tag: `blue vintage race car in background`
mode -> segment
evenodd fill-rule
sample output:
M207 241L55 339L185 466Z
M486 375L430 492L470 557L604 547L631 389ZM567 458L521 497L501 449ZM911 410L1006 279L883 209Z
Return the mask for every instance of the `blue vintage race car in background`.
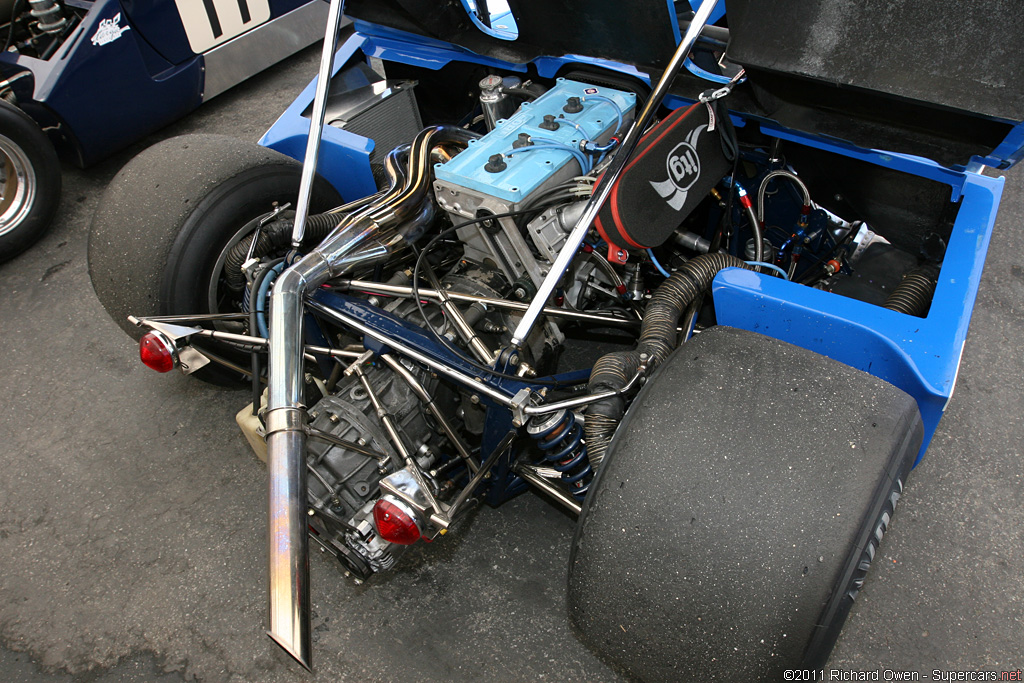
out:
M309 538L360 581L401 568L401 553L419 540L442 542L477 502L496 506L531 487L580 519L569 555L568 612L583 641L616 666L644 680L779 680L785 670L823 667L874 559L913 465L921 458L951 397L1003 184L982 169L1012 167L1024 147L1024 29L982 2L950 5L932 0L795 0L784 5L732 0L726 16L713 0L692 7L662 0L515 0L494 16L481 4L409 0L349 0L354 29L338 33L341 1L333 2L320 74L257 144L203 134L163 142L131 161L111 184L94 219L89 246L90 273L97 295L111 316L139 341L143 363L221 384L250 383L253 398L236 420L269 469L270 636L303 664L310 666Z
M138 2L111 0L5 0L0 6L0 39L5 40L0 60L0 160L3 165L3 188L0 203L0 262L13 257L43 235L58 206L61 183L58 150L81 166L88 166L186 114L223 91L321 38L327 4L314 0L149 0Z

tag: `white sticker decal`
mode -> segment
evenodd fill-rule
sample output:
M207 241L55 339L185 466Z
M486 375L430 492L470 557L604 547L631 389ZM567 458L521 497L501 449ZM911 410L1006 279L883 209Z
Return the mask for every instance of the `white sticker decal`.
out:
M99 25L96 32L91 39L92 43L97 46L104 46L120 38L123 32L130 30L130 26L120 26L121 13L117 13L113 18L102 20Z
M269 0L174 0L192 51L197 54L201 54L258 26L269 20L271 13Z

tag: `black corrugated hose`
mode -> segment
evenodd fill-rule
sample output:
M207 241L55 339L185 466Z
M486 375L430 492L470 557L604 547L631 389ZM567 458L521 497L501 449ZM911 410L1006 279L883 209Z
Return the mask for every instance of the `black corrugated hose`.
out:
M678 322L686 307L710 287L712 280L719 271L729 267L751 269L741 259L725 253L708 253L696 257L685 263L661 284L651 299L643 319L640 337L635 350L610 353L600 358L592 369L588 387L591 392L620 391L635 374L641 363L641 354L646 354L648 375L675 349ZM621 395L591 404L586 411L585 434L589 459L593 468L597 470L625 410L625 402Z
M938 270L937 266L929 264L914 269L905 274L901 282L885 300L884 308L913 316L922 317L928 311L937 283Z
M258 259L278 249L284 249L289 246L294 222L294 211L283 212L281 217L268 224L259 233L259 238L252 255ZM225 259L224 273L227 287L234 291L240 291L246 286L245 276L241 269L247 255L255 233L251 233L244 238L229 251ZM308 216L304 240L314 243L322 241L329 233L346 215L332 212Z

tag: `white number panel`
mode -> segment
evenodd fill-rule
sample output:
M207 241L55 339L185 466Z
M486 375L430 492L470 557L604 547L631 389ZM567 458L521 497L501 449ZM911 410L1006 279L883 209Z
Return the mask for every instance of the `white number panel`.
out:
M269 0L175 0L192 51L199 54L240 35L265 22L270 18Z

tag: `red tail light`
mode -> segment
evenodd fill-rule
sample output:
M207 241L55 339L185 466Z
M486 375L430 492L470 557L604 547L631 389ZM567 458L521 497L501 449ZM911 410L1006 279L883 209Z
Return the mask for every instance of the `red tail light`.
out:
M173 343L161 334L152 331L144 334L140 341L140 358L144 365L158 372L164 373L173 369L177 361L177 354Z
M389 542L402 545L411 545L421 537L421 532L411 511L403 504L398 501L381 498L374 505L374 519L379 535Z

